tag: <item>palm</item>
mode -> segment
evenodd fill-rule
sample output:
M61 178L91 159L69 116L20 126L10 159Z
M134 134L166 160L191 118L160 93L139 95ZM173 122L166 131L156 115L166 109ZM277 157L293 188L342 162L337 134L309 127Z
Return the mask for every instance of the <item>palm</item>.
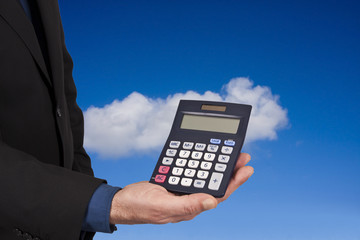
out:
M224 197L216 199L209 194L199 193L179 196L168 191L164 188L158 185L147 182L141 182L132 184L127 186L116 194L113 201L110 219L112 223L121 224L131 224L148 223L159 224L189 220L193 218L202 212L216 207L216 205L226 199L242 184L250 177L253 172L253 167L245 166L250 159L249 154L241 154L236 165L233 176L230 182L226 193Z

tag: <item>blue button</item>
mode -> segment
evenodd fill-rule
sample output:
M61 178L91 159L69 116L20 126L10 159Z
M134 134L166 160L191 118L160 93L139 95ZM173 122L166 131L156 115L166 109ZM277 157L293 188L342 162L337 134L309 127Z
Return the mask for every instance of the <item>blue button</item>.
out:
M209 141L213 144L220 144L221 142L221 140L219 139L212 139Z
M231 140L225 140L224 143L225 145L230 146L235 146L235 141Z

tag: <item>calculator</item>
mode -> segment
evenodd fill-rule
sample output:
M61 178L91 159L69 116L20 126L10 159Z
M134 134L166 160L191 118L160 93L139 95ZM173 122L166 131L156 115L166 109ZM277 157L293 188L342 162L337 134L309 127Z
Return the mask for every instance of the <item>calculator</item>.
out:
M207 193L215 197L222 197L224 196L242 147L244 141L252 107L248 105L224 102L185 100L180 100L173 124L170 133L161 153L149 182L165 187L168 191L180 194L203 193Z

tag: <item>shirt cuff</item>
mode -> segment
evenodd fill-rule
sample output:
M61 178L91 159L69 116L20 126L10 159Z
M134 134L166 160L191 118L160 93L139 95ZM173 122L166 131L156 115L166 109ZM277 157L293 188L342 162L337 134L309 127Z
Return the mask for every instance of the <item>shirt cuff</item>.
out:
M105 184L101 184L95 191L91 199L90 200L82 226L82 231L93 232L97 232L112 233L117 228L109 223L110 213L112 200L116 192L118 192L122 188L112 186Z

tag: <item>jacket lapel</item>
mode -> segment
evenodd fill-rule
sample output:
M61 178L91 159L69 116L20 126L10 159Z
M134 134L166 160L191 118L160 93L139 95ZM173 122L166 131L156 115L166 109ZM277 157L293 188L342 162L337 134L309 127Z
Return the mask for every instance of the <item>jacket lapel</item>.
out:
M53 0L37 0L42 21L46 40L47 44L50 64L51 72L50 76L51 76L54 86L55 96L57 99L62 95L60 94L63 90L63 85L64 71L62 46L61 37L61 26L59 9L57 5L57 1Z
M26 15L21 5L17 1L11 0L0 0L0 15L13 29L19 36L27 47L31 53L34 59L43 73L47 80L51 86L51 82L49 76L43 56L37 38L35 31L31 22Z

